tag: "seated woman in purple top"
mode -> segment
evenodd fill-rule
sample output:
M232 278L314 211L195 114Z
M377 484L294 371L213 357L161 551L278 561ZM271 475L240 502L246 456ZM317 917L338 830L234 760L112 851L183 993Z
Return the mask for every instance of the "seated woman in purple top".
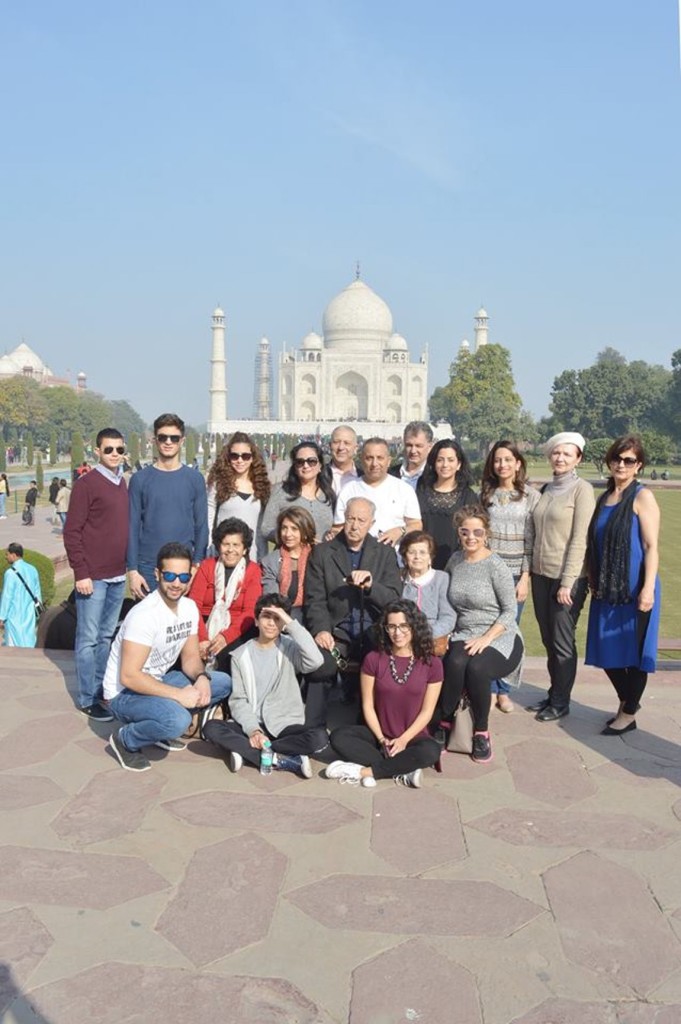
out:
M371 652L363 659L360 678L364 724L338 728L331 733L331 745L343 760L335 761L326 768L326 777L370 787L379 779L393 778L396 783L415 788L421 786L421 769L436 764L440 754L439 746L428 734L427 727L435 711L443 679L442 661L433 655L433 638L425 616L412 601L402 599L386 605L377 627L377 650Z

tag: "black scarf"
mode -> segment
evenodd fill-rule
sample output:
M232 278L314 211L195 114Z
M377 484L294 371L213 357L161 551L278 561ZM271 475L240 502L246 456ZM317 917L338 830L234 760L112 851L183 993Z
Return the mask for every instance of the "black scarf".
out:
M631 593L629 585L631 539L631 529L634 512L634 502L639 486L638 480L634 480L624 491L621 499L610 516L604 532L602 556L599 560L596 538L596 526L601 509L611 492L611 488L607 489L598 502L589 527L588 540L588 559L590 583L593 596L612 605L621 605L631 602Z

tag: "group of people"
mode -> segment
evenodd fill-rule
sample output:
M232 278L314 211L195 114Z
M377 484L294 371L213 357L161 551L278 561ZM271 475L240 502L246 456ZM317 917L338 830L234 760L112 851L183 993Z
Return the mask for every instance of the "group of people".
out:
M545 446L553 477L539 492L529 485L525 458L511 440L494 444L485 462L480 493L475 493L468 457L455 439L434 442L429 424L414 422L405 429L403 459L393 468L385 440L368 438L359 452L355 431L345 424L333 430L328 464L316 442L302 441L291 450L289 470L281 483L272 487L261 452L246 433L235 433L217 456L207 480L180 462L185 424L175 414L163 414L154 422L155 463L132 476L127 492L122 472L126 448L121 432L110 428L97 435L97 466L74 484L63 537L76 584L78 707L93 720L123 722L110 744L123 768L139 771L151 767L143 748L153 745L178 751L193 713L200 716L201 735L223 751L231 770L259 764L263 749L271 749L274 768L309 776L311 755L327 763L326 776L368 787L387 777L418 788L423 768L437 764L465 694L473 720L472 759L483 764L493 758L489 721L491 711L513 712L509 686L519 683L524 647L518 624L530 588L547 660L550 685L547 697L532 708L539 722L553 722L568 714L577 663L575 628L589 588L592 592L586 661L604 668L618 693L619 710L603 730L610 735L632 730L648 673L655 668L659 606L657 547L659 516L653 494L637 480L646 459L637 437L620 438L607 453L611 478L596 507L593 488L576 474L585 441L578 433L558 433ZM328 694L340 676L345 700L360 700L357 723L327 731ZM136 601L112 643L127 581ZM228 716L215 715L228 699Z

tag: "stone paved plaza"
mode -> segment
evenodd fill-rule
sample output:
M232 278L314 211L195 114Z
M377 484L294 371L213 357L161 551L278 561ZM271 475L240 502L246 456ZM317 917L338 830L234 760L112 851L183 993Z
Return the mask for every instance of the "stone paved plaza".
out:
M658 672L649 689L636 731L621 739L598 735L615 702L600 673L580 669L572 715L558 724L541 725L524 711L492 717L495 760L479 767L462 755L445 754L442 775L428 770L420 792L383 782L370 791L323 779L320 764L309 782L284 773L263 778L251 768L233 776L208 745L196 740L181 754L152 750L153 770L139 775L123 772L106 745L111 727L87 721L73 709L73 655L3 648L0 658L3 711L0 733L0 804L3 824L0 862L0 1020L9 1024L139 1024L214 1020L234 1024L572 1024L679 1024L681 1016L681 671ZM531 658L518 700L526 705L538 696L544 675L540 660Z

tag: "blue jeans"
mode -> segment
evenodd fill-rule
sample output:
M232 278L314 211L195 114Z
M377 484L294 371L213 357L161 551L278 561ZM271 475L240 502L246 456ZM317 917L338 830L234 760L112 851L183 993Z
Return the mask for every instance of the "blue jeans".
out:
M102 699L102 685L111 644L120 613L125 591L125 580L117 582L107 582L103 580L93 580L93 593L87 596L76 593L76 604L77 620L75 646L75 657L78 686L78 702L80 707L88 707Z
M155 563L140 561L138 564L138 571L143 577L149 588L149 593L154 592L158 587L158 583L155 576Z
M509 684L501 680L493 680L491 684L491 694L509 694L511 688ZM517 602L517 608L516 623L519 624L522 614L524 608L525 602ZM520 577L514 576L514 583L516 586Z
M0 495L0 516L5 516L6 493L2 492Z
M193 714L174 699L141 694L125 688L109 702L109 706L116 718L125 723L118 735L125 747L131 751L137 751L160 740L177 738L187 731ZM232 679L226 673L213 671L211 682L211 706L227 698L232 691ZM163 676L161 681L169 686L184 688L192 681L180 670L172 670Z

